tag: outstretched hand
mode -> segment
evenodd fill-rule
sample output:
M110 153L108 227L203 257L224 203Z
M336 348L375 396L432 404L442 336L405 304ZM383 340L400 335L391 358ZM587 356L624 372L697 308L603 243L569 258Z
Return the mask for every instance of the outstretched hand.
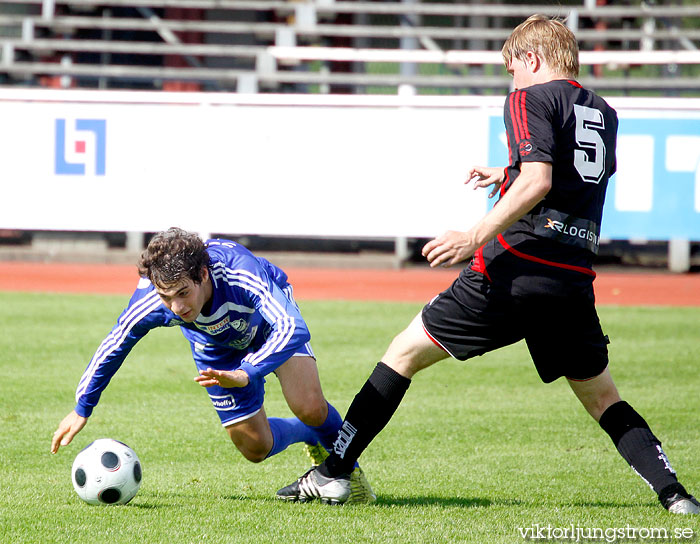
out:
M466 182L467 184L473 181L473 188L475 189L492 185L494 186L492 190L489 194L489 198L494 197L498 192L505 179L505 170L501 167L487 167L475 166L470 169Z
M60 446L68 446L77 433L80 432L87 422L87 418L80 416L73 410L62 420L53 436L51 446L51 453L54 454L59 450Z
M208 367L206 370L200 370L199 375L193 379L203 387L210 387L216 385L226 388L239 387L244 387L248 385L250 381L247 373L240 369L232 371L216 370Z

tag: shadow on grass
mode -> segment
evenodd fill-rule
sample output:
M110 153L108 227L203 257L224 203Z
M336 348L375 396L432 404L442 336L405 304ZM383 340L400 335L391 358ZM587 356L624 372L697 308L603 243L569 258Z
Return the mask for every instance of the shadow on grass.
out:
M659 501L649 501L627 502L618 501L614 502L610 501L577 501L567 504L566 506L581 508L596 508L607 509L611 508L620 509L633 509L661 507Z
M173 491L159 492L158 493L144 494L125 505L119 505L119 507L143 510L174 509L184 508L197 503L200 495L193 492ZM208 497L215 500L228 501L249 502L258 501L266 501L279 502L276 499L264 496L234 495L224 494L213 494Z
M398 496L380 494L371 506L383 508L392 507L420 508L425 507L463 508L520 507L531 505L530 501L513 498L455 497L436 496L432 495ZM179 507L183 501L196 500L197 494L192 492L180 491L176 492L160 492L153 496L142 496L131 502L127 506L139 509L150 510L173 508ZM654 501L649 500L627 501L611 501L579 500L570 502L564 502L552 505L560 508L613 509L627 510L645 508L653 508L660 505ZM258 502L288 504L299 504L279 500L273 496L264 494L216 494L215 498L222 501L241 502ZM317 504L316 500L307 504Z
M504 506L511 507L524 505L523 501L516 499L492 499L477 497L449 497L427 496L397 497L391 496L378 496L376 506L389 506L414 507L437 506L453 508L485 508L495 506Z
M492 506L495 502L488 499L480 498L447 497L425 496L399 497L379 496L377 499L376 506L385 507L416 507L437 506L455 508L464 508L487 507Z
M506 505L510 506L519 505L520 501L501 500L493 501L488 499L478 498L445 497L427 496L399 497L385 496L378 496L376 503L362 504L358 506L387 507L419 507L436 506L456 508L464 508L487 507L494 505ZM319 501L310 501L305 503L290 501L282 501L276 498L268 496L247 496L223 495L219 498L229 501L260 501L280 504L301 505L311 505L320 504ZM346 505L353 507L359 505ZM331 506L332 509L339 506Z
M127 507L145 510L155 510L165 508L177 508L178 505L174 504L169 504L161 503L157 504L153 503L131 503L123 506Z
M358 506L363 507L386 508L422 508L431 507L472 509L477 508L502 507L523 507L528 503L518 499L489 499L477 497L466 498L460 497L415 496L407 497L378 496L376 503ZM555 506L561 507L583 508L590 509L614 509L624 511L643 508L654 508L660 505L652 501L631 502L593 501L576 501ZM305 503L286 502L269 496L220 495L216 498L226 501L249 503L253 502L274 503L282 505L287 504L298 506L314 505L321 504L316 501ZM177 509L183 506L180 502L132 502L121 507L143 510ZM350 505L351 508L359 505Z
M520 499L490 499L475 497L456 497L420 496L401 497L395 496L379 495L375 503L352 505L346 505L353 507L357 506L382 507L413 507L418 508L436 506L448 508L482 508L494 506L520 506L524 504ZM297 505L307 505L320 504L317 500L306 503L301 503L290 501L281 501L277 498L266 496L232 496L221 496L223 500L242 501L255 500L274 503Z

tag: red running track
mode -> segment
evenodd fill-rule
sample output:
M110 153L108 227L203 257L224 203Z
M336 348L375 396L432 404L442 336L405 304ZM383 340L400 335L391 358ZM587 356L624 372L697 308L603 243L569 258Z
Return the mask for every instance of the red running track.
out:
M385 270L313 268L285 268L295 289L295 296L300 300L325 299L426 302L452 282L458 273L458 269L417 269ZM138 280L135 266L127 265L44 263L0 262L0 291L56 292L67 293L132 294ZM595 282L596 297L598 304L639 305L700 306L700 274L630 273L600 272Z

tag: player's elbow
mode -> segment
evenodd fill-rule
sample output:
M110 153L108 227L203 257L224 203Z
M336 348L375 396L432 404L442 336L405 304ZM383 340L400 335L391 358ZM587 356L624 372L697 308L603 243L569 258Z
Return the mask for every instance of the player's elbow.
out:
M535 196L540 200L544 198L548 194L552 187L551 165L544 163L544 168L538 170L536 175L533 178L530 186Z
M529 195L529 199L535 203L540 201L548 194L552 187L552 164L547 162L533 162L531 163L523 163L521 175L525 181L524 187Z
M550 191L552 187L551 179L541 179L535 187L535 193L534 197L537 202L543 200Z

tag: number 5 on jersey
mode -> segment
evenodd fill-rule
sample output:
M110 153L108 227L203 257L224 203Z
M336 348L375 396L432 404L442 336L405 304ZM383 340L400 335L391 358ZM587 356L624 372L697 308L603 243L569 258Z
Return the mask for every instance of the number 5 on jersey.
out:
M574 104L574 110L576 121L576 129L575 136L579 149L574 149L574 165L584 182L598 184L602 178L605 170L605 161L606 151L604 142L598 131L605 128L603 114L597 109Z

